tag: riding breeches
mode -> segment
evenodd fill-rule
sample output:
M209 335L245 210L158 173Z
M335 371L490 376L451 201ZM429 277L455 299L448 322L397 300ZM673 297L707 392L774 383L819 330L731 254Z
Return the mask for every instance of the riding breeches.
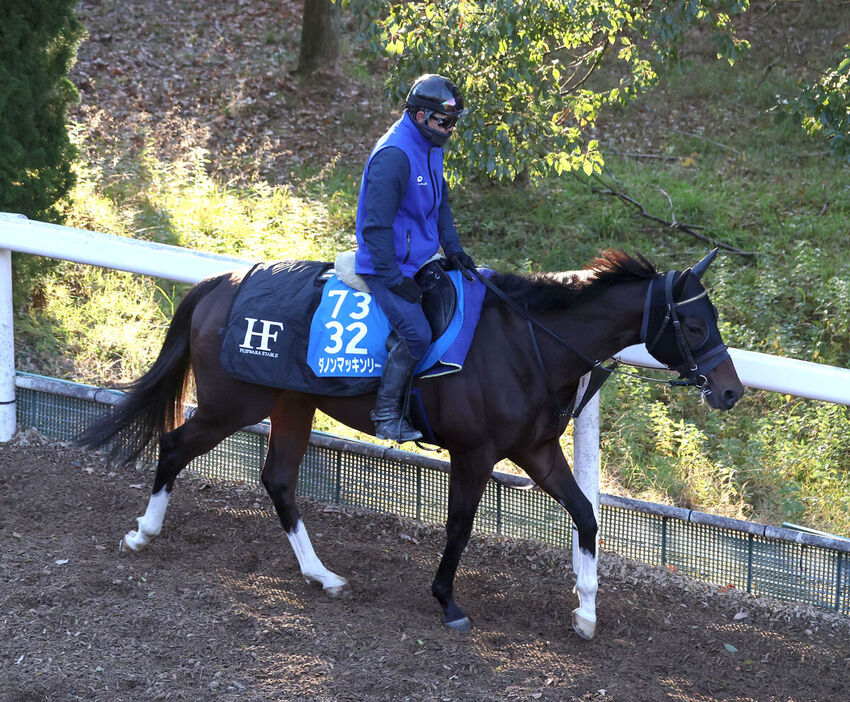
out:
M382 311L386 314L392 326L398 335L406 340L409 352L415 359L421 359L425 354L431 342L432 333L420 303L411 303L387 289L378 276L364 275L370 288L370 292Z

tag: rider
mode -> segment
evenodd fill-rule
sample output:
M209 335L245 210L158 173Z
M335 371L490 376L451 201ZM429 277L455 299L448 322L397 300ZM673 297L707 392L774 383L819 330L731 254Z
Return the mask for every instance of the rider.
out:
M363 173L356 220L357 249L354 269L366 279L374 299L387 316L398 336L388 355L371 418L375 423L377 437L401 442L421 439L422 435L402 416L405 397L417 361L423 357L431 341L431 331L421 306L421 291L413 277L420 267L436 254L440 246L452 267L473 268L474 262L461 246L449 203L447 185L443 175L443 146L451 135L458 119L466 113L462 96L453 82L439 75L425 74L415 81L407 96L403 115L375 145Z

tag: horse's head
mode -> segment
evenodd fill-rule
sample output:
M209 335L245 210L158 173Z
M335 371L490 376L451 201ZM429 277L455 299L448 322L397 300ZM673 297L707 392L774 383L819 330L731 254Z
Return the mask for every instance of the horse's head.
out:
M649 352L655 359L676 371L691 384L697 386L712 408L729 410L742 395L744 390L717 326L718 314L700 280L716 254L716 248L693 267L682 272L672 271L657 275L650 283L645 303L641 337Z

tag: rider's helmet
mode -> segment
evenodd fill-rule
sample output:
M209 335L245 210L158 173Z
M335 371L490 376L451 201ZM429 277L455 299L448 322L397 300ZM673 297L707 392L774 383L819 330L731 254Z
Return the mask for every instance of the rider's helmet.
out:
M464 101L457 86L450 80L437 74L425 74L416 79L409 91L405 103L405 107L410 114L419 131L436 146L442 146L451 134L430 128L427 123L434 112L451 118L450 125L467 112L464 108ZM420 111L425 111L425 124L416 123L415 114Z
M416 79L407 96L405 105L408 110L415 111L421 110L441 113L451 117L460 117L466 113L463 99L458 88L451 80L436 74L425 74Z

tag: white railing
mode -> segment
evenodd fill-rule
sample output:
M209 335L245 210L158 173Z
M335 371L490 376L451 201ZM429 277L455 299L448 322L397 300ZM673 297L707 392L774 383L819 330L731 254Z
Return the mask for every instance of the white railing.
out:
M11 251L33 254L191 283L225 272L250 266L254 261L188 250L183 248L32 221L20 215L0 213L0 441L8 441L15 433L15 381L11 281ZM737 349L729 349L742 382L748 387L841 404L850 405L850 370ZM574 428L574 468L577 480L591 501L598 506L599 430L598 394L584 409ZM624 349L617 357L626 363L651 368L663 368L647 353L643 344Z

